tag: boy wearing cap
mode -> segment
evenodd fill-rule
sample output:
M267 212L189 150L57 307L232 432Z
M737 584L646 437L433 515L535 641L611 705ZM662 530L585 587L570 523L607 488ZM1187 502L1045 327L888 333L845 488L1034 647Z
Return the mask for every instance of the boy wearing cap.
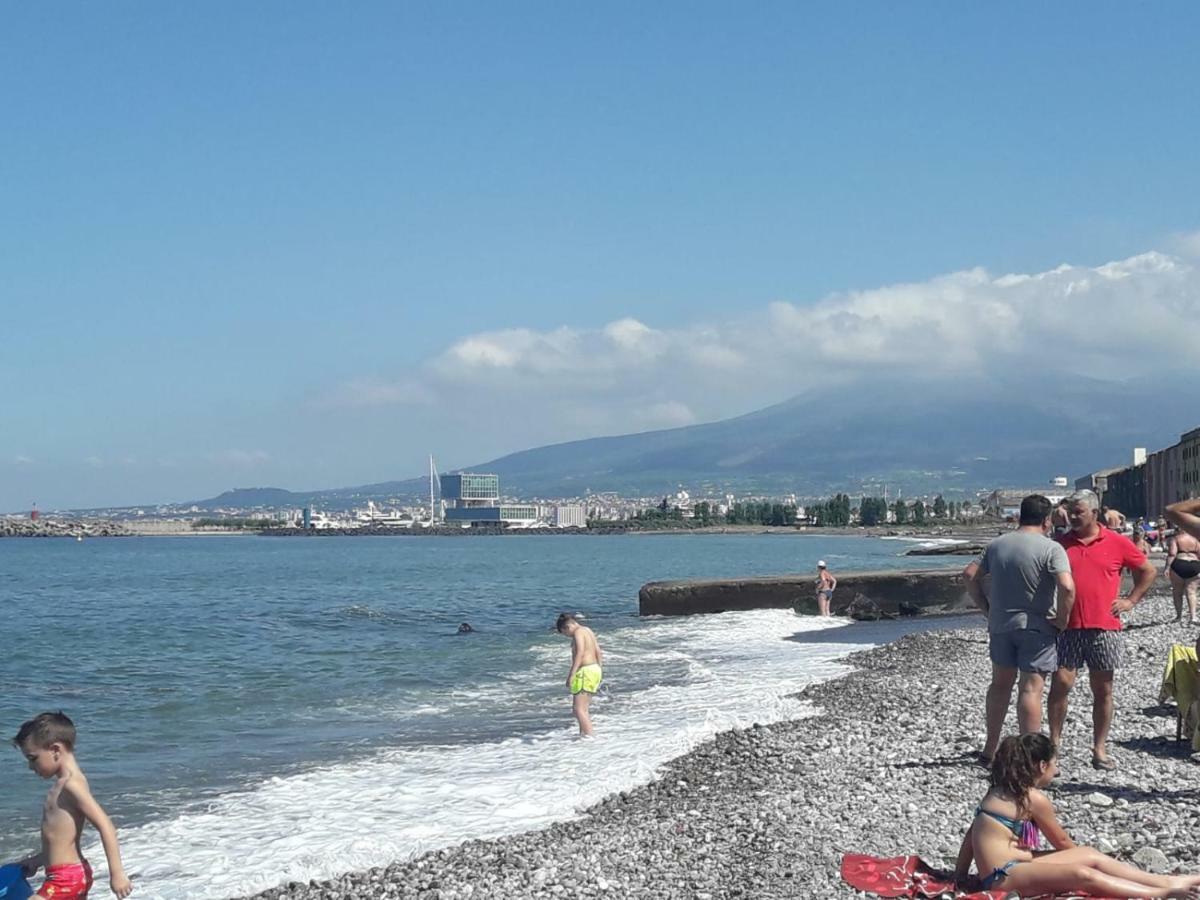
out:
M816 597L819 615L826 617L831 616L831 600L837 585L837 579L828 571L825 560L820 560L817 565L818 575L816 583Z

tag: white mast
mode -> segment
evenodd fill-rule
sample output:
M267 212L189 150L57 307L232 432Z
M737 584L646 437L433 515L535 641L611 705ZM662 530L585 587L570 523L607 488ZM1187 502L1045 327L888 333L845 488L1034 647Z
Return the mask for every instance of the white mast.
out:
M437 483L437 474L433 457L431 453L429 458L430 472L429 476L430 482L430 526L436 524L439 518L437 514L437 508L435 498L435 487Z

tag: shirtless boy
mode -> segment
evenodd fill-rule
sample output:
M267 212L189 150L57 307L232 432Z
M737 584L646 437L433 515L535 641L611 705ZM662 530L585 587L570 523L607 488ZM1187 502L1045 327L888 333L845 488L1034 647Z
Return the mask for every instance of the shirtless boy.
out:
M594 633L591 629L580 624L573 615L563 613L557 619L556 630L572 640L572 661L566 684L573 697L573 713L578 722L581 735L590 737L593 733L589 713L590 697L597 692L602 679L601 665L603 656Z
M90 792L88 783L74 755L76 731L70 719L61 712L46 712L23 724L12 742L24 754L33 773L53 782L44 804L41 826L42 850L19 863L27 876L44 867L47 878L34 897L58 900L86 900L93 881L91 866L81 855L80 842L84 822L90 822L100 835L109 866L111 891L120 899L132 893L132 885L124 871L114 825Z

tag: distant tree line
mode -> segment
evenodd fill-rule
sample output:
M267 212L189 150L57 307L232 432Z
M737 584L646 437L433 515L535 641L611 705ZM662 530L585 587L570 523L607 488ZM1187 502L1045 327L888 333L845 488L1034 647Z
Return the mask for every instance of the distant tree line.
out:
M818 526L827 527L845 527L850 525L852 520L852 512L850 499L848 495L840 493L828 500L816 502L806 508L809 520Z
M228 518L202 518L193 521L191 526L193 529L212 528L216 527L234 530L260 529L278 527L281 523L272 519Z
M820 527L846 527L856 524L868 527L884 525L891 521L895 524L921 526L933 523L956 520L966 515L972 507L970 501L947 501L939 494L930 504L919 499L911 503L899 498L890 504L884 497L863 497L857 507L853 506L849 494L839 493L830 498L816 501L806 506L804 521ZM683 509L667 496L656 507L640 510L626 523L590 519L589 527L631 524L639 528L693 528L722 525L793 526L801 522L796 505L770 501L745 501L733 503L724 513L714 504L704 500L695 504L690 517L685 518Z

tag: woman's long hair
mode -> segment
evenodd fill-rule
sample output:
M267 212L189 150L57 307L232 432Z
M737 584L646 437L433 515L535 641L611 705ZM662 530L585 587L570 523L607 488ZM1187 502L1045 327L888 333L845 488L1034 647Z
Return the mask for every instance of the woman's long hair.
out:
M1041 774L1040 764L1052 761L1056 755L1054 744L1043 734L1025 734L1020 736L1010 736L1002 740L993 758L990 777L991 788L1014 801L1017 807L1018 817L1028 817L1028 796Z

